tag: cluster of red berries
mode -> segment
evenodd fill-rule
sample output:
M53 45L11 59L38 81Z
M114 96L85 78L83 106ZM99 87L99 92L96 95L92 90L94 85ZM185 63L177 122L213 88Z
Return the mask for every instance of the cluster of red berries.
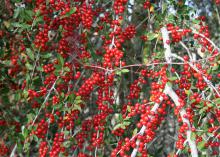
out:
M124 6L127 2L127 0L118 0L114 1L114 3L113 8L115 12L115 14L120 14L124 12L125 8L125 6Z
M114 49L108 49L106 50L106 54L104 54L104 61L103 65L104 67L108 67L111 68L115 66L119 66L120 64L120 60L123 56L123 52L120 50L116 48L112 48Z
M0 156L6 156L8 154L9 150L7 146L2 142L0 144Z
M85 28L90 29L92 25L93 21L93 11L91 6L86 4L87 3L83 3L83 4L80 11L81 11L81 13L82 23Z
M62 115L59 119L58 124L59 128L67 127L65 128L68 130L69 130L73 129L75 125L74 122L76 120L80 117L79 116L80 111L78 110L72 110L71 112L66 114L66 115L62 117ZM56 113L57 116L61 115L60 114L59 112L59 115ZM67 106L70 107L70 105Z
M44 81L44 85L52 85L55 81L57 78L57 76L53 73L50 74L50 75L46 77Z
M42 141L40 144L39 149L39 157L46 157L48 149L48 146L46 141Z
M215 2L218 6L220 4L220 0L215 0Z
M45 73L49 73L54 71L55 69L54 65L51 63L50 64L44 65L43 68Z
M123 33L124 39L130 39L134 37L136 33L136 31L135 26L131 25L127 26L129 27L126 27Z
M93 86L99 82L102 82L104 78L99 75L101 74L97 73L93 73L95 74L92 74L92 76L86 80L85 81L79 89L77 95L83 96L87 96L92 92L93 88Z
M150 1L148 0L146 0L143 5L144 9L150 9L151 5Z
M62 144L64 141L64 134L62 133L56 133L54 138L52 147L49 153L50 157L54 157L59 156L60 153L65 153L65 147L62 146Z
M60 100L59 99L57 96L53 96L52 101L53 105L54 105L58 104Z
M48 48L49 47L45 44L49 41L48 34L49 29L48 25L44 25L44 28L42 28L43 30L41 31L36 35L34 43L35 43L36 48L40 49L42 51L46 51Z
M48 122L47 122L43 119L38 123L37 128L34 132L33 130L33 134L34 134L39 138L40 138L44 139L46 136L48 128Z
M187 35L189 34L187 33L193 32L189 29L184 29L180 31L179 29L181 29L177 26L175 26L171 23L170 23L168 24L167 25L167 30L171 32L172 41L174 42L178 42L182 41L182 38Z

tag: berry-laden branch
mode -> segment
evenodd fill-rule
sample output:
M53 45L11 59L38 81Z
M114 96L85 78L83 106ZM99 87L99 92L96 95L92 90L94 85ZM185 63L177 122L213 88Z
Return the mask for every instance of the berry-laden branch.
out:
M183 107L180 111L180 114L183 122L187 124L188 128L187 132L186 130L187 137L187 141L189 144L189 145L191 152L192 157L198 157L198 152L195 141L191 140L191 126L189 120L186 118L184 118L184 115L186 115L186 112L184 108ZM166 41L170 41L169 38L169 33L165 27L164 26L161 30L163 40L165 51L165 56L167 56L166 61L168 62L172 62L172 60L167 60L167 58L170 59L172 55L172 54L169 42ZM177 107L180 106L179 98L172 88L171 87L167 85L167 94L173 101Z
M139 138L136 142L136 148L134 148L132 152L131 157L135 157L137 155L138 149L140 142ZM156 113L158 108L159 108L160 104L158 103L155 103L151 110L151 111ZM138 134L141 135L143 135L146 129L146 127L144 124ZM164 90L163 93L166 94L167 94L168 90L168 85L166 85ZM159 101L160 99L160 103L162 102L164 98L161 96L160 95ZM152 116L148 117L151 119L152 119Z
M191 152L191 156L194 157L198 157L198 152L195 141L191 140L191 136L192 132L191 129L191 125L188 119L183 117L187 114L186 113L185 109L182 108L180 111L180 115L182 119L183 123L187 124L188 128L188 130L186 132L187 137L187 141L189 144L189 145ZM180 98L178 96L171 87L168 86L167 89L167 94L174 102L177 107L180 106L180 101L179 103Z
M43 108L43 107L48 100L50 95L52 94L50 93L54 90L57 80L60 78L58 77L54 82L50 89L49 89L48 93L45 98L44 101L41 106L39 110L32 123L30 126L32 126L36 123L35 122L40 114L40 113ZM12 153L11 151L10 157L13 157L16 151L17 147L17 143L16 143L13 148Z

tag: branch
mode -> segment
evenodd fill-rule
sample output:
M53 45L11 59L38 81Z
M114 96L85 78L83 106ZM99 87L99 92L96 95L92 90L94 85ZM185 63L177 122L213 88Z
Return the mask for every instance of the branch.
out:
M188 119L183 117L185 116L183 115L186 115L186 113L185 109L181 109L180 111L180 115L182 119L183 122L187 124L188 128L188 130L186 132L187 137L187 141L189 144L189 145L191 152L191 156L194 157L198 157L198 152L195 141L191 140L191 125ZM178 96L173 90L172 88L168 86L167 88L167 92L168 96L172 99L177 107L180 106L180 102L178 101L180 100Z
M128 17L128 21L131 22L132 18L133 9L134 5L134 0L129 0L128 5L128 10L129 16Z
M140 140L138 139L136 142L136 148L134 148L132 152L131 157L135 157L138 151L139 145L140 144ZM158 109L160 104L157 103L156 102L151 110L153 112L157 112L157 108ZM146 129L146 127L144 124L138 134L141 135L143 135ZM164 90L163 93L166 94L167 94L168 90L168 85L166 85ZM159 99L161 104L162 100L163 102L163 98L161 95ZM152 117L153 116L149 116L150 120Z
M164 55L165 53L165 60L168 62L166 63L171 63L172 62L171 59L172 55L170 46L168 42L170 42L169 35L169 33L165 27L164 27L162 28L161 29L162 36L163 40L163 44L165 49Z
M186 112L184 108L183 107L180 111L180 114L183 122L187 124L188 128L187 132L186 130L187 137L187 141L189 144L189 145L191 152L192 157L198 157L198 152L195 141L191 140L191 125L188 119L183 116L186 115ZM165 41L169 40L169 33L165 27L164 26L161 30L163 40L165 51L165 58L167 55L166 61L168 62L172 62L172 60L170 58L176 54L172 55L171 49L169 43ZM174 102L177 107L180 106L179 98L172 88L168 85L166 86L167 94ZM193 65L192 63L191 65Z

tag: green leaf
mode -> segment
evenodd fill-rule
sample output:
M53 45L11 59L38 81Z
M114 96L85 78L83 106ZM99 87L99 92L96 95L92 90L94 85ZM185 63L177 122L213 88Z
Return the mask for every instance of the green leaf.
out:
M27 54L31 60L34 60L35 59L34 54L31 50L32 49L28 48L26 49L27 53Z
M169 79L170 81L174 81L178 79L178 78L174 76L175 77L170 77Z
M175 19L174 15L171 14L166 18L169 23L174 23L175 21Z
M128 73L130 71L127 69L123 69L116 71L116 74L120 76L122 73Z
M208 106L204 107L203 108L199 110L199 114L201 114L205 112L208 108Z
M132 134L132 136L135 136L137 134L138 130L139 129L135 128Z
M71 94L67 96L67 101L71 103L75 101L74 100L75 95L76 94L72 93Z
M24 137L26 139L28 135L28 129L25 128L25 126L22 126L21 130L22 128L22 134Z
M131 110L131 106L127 106L127 110L130 114Z
M42 67L38 66L36 69L39 71L43 72L44 71Z
M18 18L19 15L21 10L20 8L16 8L15 10L14 8L14 13L13 18Z
M41 55L41 57L47 59L47 58L51 58L52 57L52 53L48 53Z
M194 140L196 139L196 135L193 131L191 134L191 140L195 141Z
M127 126L130 125L131 122L127 121L126 121L122 123L124 124L123 125Z
M117 129L122 127L123 124L121 123L117 124L113 129L113 130L117 130Z
M69 148L71 145L71 141L65 141L64 143L63 141L63 145L65 148Z
M198 143L198 149L201 151L205 146L205 141L202 141Z
M209 107L213 107L215 105L211 103L208 103L207 106Z
M220 98L218 98L214 100L216 104L220 104Z
M197 19L193 19L192 22L196 24L199 24L201 21Z
M68 67L64 67L63 71L64 70L66 72L70 72L70 68Z
M124 73L128 73L130 71L127 69L122 69L121 72Z
M64 63L64 59L59 53L58 56L58 60L61 66L63 67Z
M26 142L23 147L24 151L24 152L28 152L30 149L30 143L28 142Z
M35 115L32 113L28 114L27 115L28 123L32 121L34 119Z
M31 64L27 62L25 65L26 66L28 70L33 70L33 65L31 65Z
M68 130L64 131L63 132L65 136L69 135L70 131L66 131Z
M152 40L158 37L158 34L150 32L148 33L147 34L147 39L151 41Z
M190 95L191 91L189 90L185 90L185 92L187 95L188 97Z
M76 110L80 110L78 111L82 112L81 106L76 104L75 103L73 109Z
M220 65L214 65L212 68L213 71L217 70L219 66Z
M30 27L30 25L23 23L22 23L15 22L10 24L14 27L25 29L31 28Z
M63 104L61 103L57 104L54 106L54 110L55 108L57 110L62 108Z
M74 99L78 100L81 100L81 96L78 96Z
M39 23L43 22L43 17L41 16L39 17L38 17L33 21L32 26L33 27L37 25Z

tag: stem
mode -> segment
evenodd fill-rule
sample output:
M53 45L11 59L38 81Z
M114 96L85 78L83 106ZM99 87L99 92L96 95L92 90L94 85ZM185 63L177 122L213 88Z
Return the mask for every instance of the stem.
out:
M134 0L129 0L128 5L128 12L129 16L128 17L128 21L131 22L132 18L133 9L134 5Z
M10 155L10 157L14 157L16 149L17 149L17 143L16 143Z
M50 89L44 101L39 110L32 123L31 126L33 126L41 111L44 105L47 101L48 100L51 93L55 86L58 79L59 78L57 78Z

